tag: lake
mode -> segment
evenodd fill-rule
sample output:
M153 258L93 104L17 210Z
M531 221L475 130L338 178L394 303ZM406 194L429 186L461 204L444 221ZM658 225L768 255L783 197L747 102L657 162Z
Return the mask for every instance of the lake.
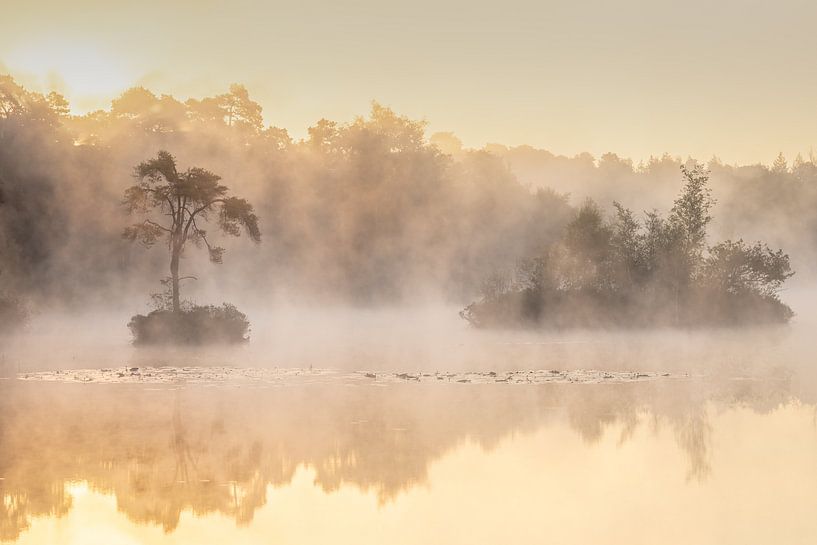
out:
M303 365L337 340L300 353L297 378L274 379L245 376L224 379L87 383L17 379L50 368L35 358L18 364L8 355L0 388L0 537L4 542L24 544L321 543L388 544L656 544L813 544L817 528L817 384L806 329L744 333L625 334L457 334L450 345L428 344L421 353L389 348L376 358L375 342L358 351L336 343L344 357L328 363L350 372L334 374ZM462 382L435 375L449 368L459 378L468 364L484 376L503 378L509 369L642 369L650 375L634 381L621 374L590 380L532 383ZM156 357L124 351L116 359L126 377L134 366ZM64 369L83 367L84 357L66 356ZM214 355L194 359L205 370ZM246 357L257 364L265 355L254 352Z

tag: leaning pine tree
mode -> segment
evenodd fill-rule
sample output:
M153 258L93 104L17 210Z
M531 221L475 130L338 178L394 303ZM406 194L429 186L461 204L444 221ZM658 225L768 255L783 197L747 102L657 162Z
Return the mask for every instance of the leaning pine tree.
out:
M180 294L180 260L189 241L198 246L206 246L211 262L221 263L225 249L211 243L204 226L215 221L222 233L239 237L242 228L253 241L260 242L258 219L251 204L244 199L228 196L229 189L220 183L221 177L197 166L181 172L177 170L175 158L167 151L160 151L156 158L139 164L135 170L136 183L125 191L124 204L130 214L140 215L142 220L126 228L122 236L128 240L141 243L149 247L162 240L166 240L170 259L170 275L165 283L169 285L169 295L166 308L161 308L147 316L136 315L129 325L137 342L191 342L244 340L248 325L246 318L231 305L182 308Z

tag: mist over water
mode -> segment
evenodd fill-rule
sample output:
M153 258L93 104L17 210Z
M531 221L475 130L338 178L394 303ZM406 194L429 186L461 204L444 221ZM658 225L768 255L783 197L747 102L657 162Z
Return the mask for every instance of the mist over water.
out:
M4 343L2 351L3 374L60 369L125 367L145 365L316 368L368 372L504 371L538 369L583 369L678 372L709 376L783 377L789 375L816 378L811 351L811 333L816 323L814 290L796 288L786 293L798 314L790 325L698 330L653 329L475 330L457 316L457 306L383 307L364 309L341 306L286 306L246 308L252 323L251 342L241 345L193 347L135 347L122 323L128 319L128 311L99 311L88 314L66 313L37 316L26 329Z
M317 120L298 141L283 128L264 124L261 107L242 84L214 96L182 100L138 87L126 91L105 110L75 117L60 94L40 95L0 76L0 541L87 544L91 538L140 543L266 543L277 537L295 543L703 543L768 543L774 527L792 543L807 543L817 530L803 508L815 503L817 368L814 361L817 164L813 157L779 158L773 165L728 165L666 155L638 164L613 154L566 157L526 146L465 149L454 133L427 134L426 125L374 102L367 115L349 120ZM170 325L225 301L249 322L249 340L236 343L142 343L132 318L158 316ZM508 311L503 320L467 320L469 304ZM585 321L547 322L548 312L573 312ZM772 306L777 320L740 311ZM608 320L592 320L595 310L609 310Z

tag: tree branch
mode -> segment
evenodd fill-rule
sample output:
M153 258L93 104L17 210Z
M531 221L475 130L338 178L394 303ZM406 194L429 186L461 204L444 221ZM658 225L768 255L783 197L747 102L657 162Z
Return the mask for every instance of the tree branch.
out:
M154 226L166 232L171 233L172 233L171 229L169 229L151 220L147 219L145 219L143 223L149 224Z
M227 200L223 198L219 198L210 201L206 204L200 207L192 212L188 212L190 216L184 230L185 239L189 231L190 226L194 221L195 216L201 212L207 209L214 204L220 202L224 202Z
M211 247L203 231L200 230L197 226L193 217L191 217L193 229L197 236L201 237L201 238L205 243L209 250Z
M224 251L224 249L220 247L213 247L209 242L206 237L205 233L197 227L194 217L191 217L193 229L197 236L201 238L204 242L207 247L210 257L211 261L218 264L222 263L222 258Z

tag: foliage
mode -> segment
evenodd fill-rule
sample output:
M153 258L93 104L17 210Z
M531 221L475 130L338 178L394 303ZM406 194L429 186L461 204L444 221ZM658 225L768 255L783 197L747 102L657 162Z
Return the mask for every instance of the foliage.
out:
M704 281L720 291L732 294L756 293L764 297L776 297L786 279L794 274L790 269L789 257L780 250L774 251L764 244L757 242L753 245L747 245L741 240L736 241L727 240L711 248L704 264Z
M702 165L696 163L692 166L681 165L681 170L686 181L683 191L675 201L671 211L669 221L677 226L677 230L682 235L683 249L694 261L699 258L705 244L707 227L712 220L710 212L715 202L711 195L711 190L707 185L709 174Z
M541 256L519 262L512 281L487 286L480 301L467 306L460 315L477 327L532 325L569 326L723 325L788 321L794 313L777 297L783 284L792 274L788 255L758 242L753 245L728 240L707 248L707 226L712 220L710 211L713 204L706 171L698 165L681 168L685 184L667 219L653 210L640 223L631 211L614 202L615 216L608 220L593 202L586 202L567 225L562 239Z
M357 304L379 304L438 297L458 302L474 299L487 271L504 270L516 263L546 256L548 283L564 281L562 259L572 256L561 242L565 228L588 195L601 204L617 199L636 210L649 210L673 199L681 159L667 155L636 164L611 154L562 156L528 146L509 148L492 144L480 150L464 149L453 135L427 135L425 124L375 103L367 114L349 121L325 119L312 124L305 139L293 139L284 128L263 124L260 106L238 85L213 96L182 100L138 88L124 92L108 109L72 116L63 97L30 92L6 76L0 76L0 259L4 287L26 301L78 305L126 300L134 291L148 292L154 279L169 274L166 254L139 252L122 236L121 199L129 168L160 150L172 150L178 157L224 175L234 193L255 204L254 213L264 218L258 233L268 241L262 248L214 240L220 222L218 206L211 212L209 226L198 223L213 248L229 248L230 261L247 266L211 269L214 283L254 285L260 294L328 299ZM709 162L719 199L718 222L707 227L790 250L798 271L817 271L817 166L813 157L799 157L792 161L778 160L771 168L761 165L734 166ZM615 290L684 291L684 281L701 282L703 271L682 260L679 222L664 214L634 218L641 232L634 238L619 232L604 206L605 226L611 228L613 254L573 281L594 286L597 272ZM199 255L188 247L181 259L181 268L200 271ZM133 234L163 244L168 233L143 227ZM139 219L168 220L156 209ZM262 112L273 122L277 111ZM200 257L226 257L209 251ZM611 258L629 251L627 259Z
M170 262L172 301L172 311L180 311L179 277L179 261L189 240L197 246L206 245L212 263L222 263L224 248L211 244L203 227L213 213L217 214L218 226L223 233L234 236L240 236L241 226L253 241L260 242L260 232L257 218L252 207L246 200L227 196L228 188L220 184L221 177L205 169L194 167L182 172L177 171L175 158L166 151L160 151L156 158L139 164L133 173L138 182L125 191L124 204L129 213L145 216L143 220L124 229L123 237L131 242L138 241L149 247L162 238L166 238L171 257Z
M192 306L184 310L175 312L167 309L155 310L146 315L135 315L128 325L134 337L134 343L142 345L159 344L204 344L239 343L248 341L249 325L246 315L236 309L234 305L224 303L221 307L213 306Z

